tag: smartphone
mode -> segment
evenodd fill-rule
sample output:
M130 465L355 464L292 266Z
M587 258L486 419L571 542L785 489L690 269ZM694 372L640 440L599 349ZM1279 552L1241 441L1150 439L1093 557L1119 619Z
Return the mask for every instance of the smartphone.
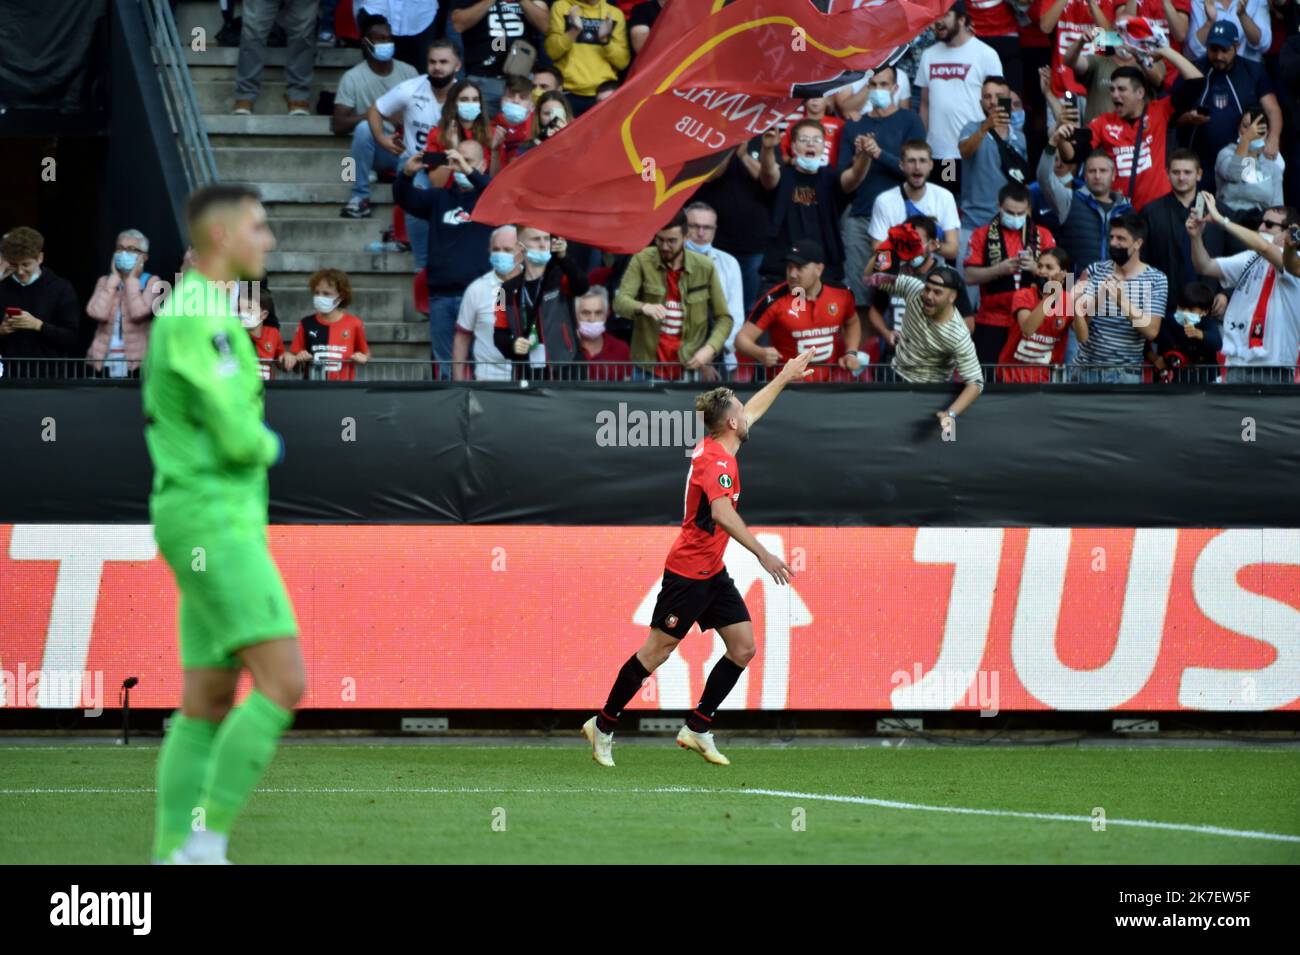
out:
M423 155L422 162L425 168L430 170L442 167L448 164L449 160L446 154L442 152L427 152Z
M997 102L998 108L1010 114L1012 110L1012 99L1009 97L999 97Z
M20 315L22 313L22 309L15 307L5 307L5 315L8 317Z
M1203 218L1205 214L1205 204L1204 193L1198 190L1194 205L1194 213L1197 219Z
M1097 42L1104 55L1112 55L1116 49L1124 45L1124 41L1117 31L1102 31Z

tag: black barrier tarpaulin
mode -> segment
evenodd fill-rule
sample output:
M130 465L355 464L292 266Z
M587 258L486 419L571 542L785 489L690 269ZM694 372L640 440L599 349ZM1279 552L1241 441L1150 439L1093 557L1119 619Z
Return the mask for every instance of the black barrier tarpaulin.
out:
M1300 527L1295 476L1300 468L1300 390L1285 386L991 388L958 422L953 440L944 440L935 413L951 400L952 388L812 385L790 387L760 422L739 454L745 486L739 510L750 524L836 526ZM271 472L272 523L522 523L564 525L673 525L681 520L690 449L701 434L693 403L698 386L670 388L362 385L320 384L268 388L267 421L286 438L287 460ZM0 523L146 523L150 475L137 387L96 382L48 384L0 384Z
M103 105L94 101L93 87L104 78L97 73L104 69L103 54L108 0L12 0L0 5L0 102L7 109L55 109L64 114L80 113Z

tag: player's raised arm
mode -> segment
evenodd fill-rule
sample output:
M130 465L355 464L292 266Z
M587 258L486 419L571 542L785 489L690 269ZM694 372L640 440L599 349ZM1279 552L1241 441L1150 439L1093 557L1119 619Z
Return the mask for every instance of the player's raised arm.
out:
M723 529L726 533L756 556L764 570L773 576L777 583L783 585L788 583L793 573L791 569L781 557L773 554L761 545L749 530L732 503L730 497L724 495L716 498L710 504L711 516L715 524Z
M791 381L805 377L812 373L808 367L815 352L811 349L801 353L798 357L787 362L775 378L759 391L745 404L744 408L749 426L752 427L768 409L785 386Z

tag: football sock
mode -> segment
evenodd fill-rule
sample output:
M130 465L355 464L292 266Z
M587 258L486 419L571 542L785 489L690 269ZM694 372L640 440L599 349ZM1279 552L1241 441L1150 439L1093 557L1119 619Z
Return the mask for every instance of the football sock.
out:
M255 688L240 706L231 711L216 734L204 789L205 828L210 831L228 834L235 819L246 803L273 757L280 737L292 723L292 712L276 704Z
M686 722L689 729L698 733L708 732L715 714L718 708L733 688L744 669L724 655L713 668L708 678L698 706L687 718Z
M649 675L649 671L642 665L637 656L633 654L620 670L605 705L596 717L597 728L604 733L612 733L623 710Z
M156 770L157 798L153 858L165 861L190 835L194 810L200 803L214 741L220 724L185 716L178 710L173 714L160 750Z

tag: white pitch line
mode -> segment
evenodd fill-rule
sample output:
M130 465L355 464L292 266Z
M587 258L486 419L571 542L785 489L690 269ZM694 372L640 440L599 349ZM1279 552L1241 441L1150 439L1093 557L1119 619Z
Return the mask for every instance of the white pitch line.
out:
M1053 822L1094 823L1093 816L947 806L913 803L859 796L800 792L758 788L732 789L713 789L698 787L610 788L456 788L434 787L353 788L339 787L295 787L291 788L258 788L257 793L306 795L319 794L406 794L439 795L475 794L612 795L648 794L749 795L860 805L886 809L1024 819ZM1217 826L1141 820L1106 818L1106 826L1121 826L1300 844L1300 836L1252 830L1240 830ZM150 788L33 788L29 789L0 789L1 795L85 794L151 794L157 790Z

